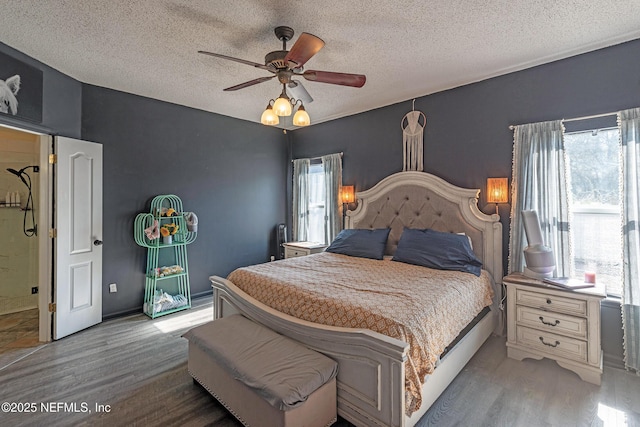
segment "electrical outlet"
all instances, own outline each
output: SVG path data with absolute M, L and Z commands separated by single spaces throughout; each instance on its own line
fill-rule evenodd
M 114 293 L 117 292 L 117 284 L 115 283 L 111 283 L 109 286 L 109 291 L 110 293 Z
M 31 294 L 37 294 L 39 290 L 37 286 L 33 287 L 31 289 Z

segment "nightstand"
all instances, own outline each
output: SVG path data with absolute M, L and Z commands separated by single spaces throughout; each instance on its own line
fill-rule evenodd
M 600 330 L 600 301 L 606 297 L 604 285 L 577 290 L 565 290 L 525 276 L 519 273 L 514 273 L 503 278 L 503 283 L 507 289 L 507 351 L 508 357 L 519 360 L 526 358 L 542 359 L 544 357 L 555 360 L 559 365 L 578 374 L 583 380 L 600 386 L 602 371 L 602 356 Z
M 315 242 L 290 242 L 288 243 L 283 243 L 285 251 L 284 250 L 285 259 L 290 258 L 308 255 L 321 252 L 326 249 L 327 245 Z

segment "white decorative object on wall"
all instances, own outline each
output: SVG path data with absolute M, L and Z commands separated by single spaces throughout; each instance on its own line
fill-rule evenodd
M 413 107 L 412 111 L 406 114 L 401 121 L 401 127 L 403 131 L 403 171 L 423 171 L 423 132 L 426 125 L 426 116 L 421 112 L 415 110 L 415 100 L 413 100 Z M 422 118 L 422 123 L 419 122 Z

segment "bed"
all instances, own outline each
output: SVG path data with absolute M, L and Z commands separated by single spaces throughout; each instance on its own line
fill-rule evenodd
M 358 426 L 413 426 L 427 410 L 493 331 L 501 334 L 502 324 L 497 302 L 501 294 L 498 285 L 502 276 L 502 230 L 498 215 L 485 215 L 476 207 L 479 190 L 458 188 L 433 175 L 422 172 L 400 172 L 385 178 L 370 189 L 357 194 L 358 204 L 356 209 L 347 213 L 345 229 L 390 229 L 385 250 L 386 255 L 393 255 L 405 227 L 415 229 L 432 229 L 445 232 L 464 233 L 470 241 L 476 257 L 482 261 L 482 275 L 490 278 L 494 297 L 487 314 L 478 317 L 466 333 L 450 346 L 420 387 L 420 405 L 407 412 L 411 379 L 405 373 L 411 370 L 413 348 L 407 341 L 362 327 L 335 326 L 299 318 L 275 309 L 272 301 L 263 302 L 243 290 L 231 280 L 215 276 L 211 277 L 214 294 L 214 319 L 240 312 L 251 319 L 333 358 L 339 363 L 338 384 L 338 413 L 345 419 Z M 319 259 L 344 256 L 331 254 L 316 254 Z M 306 260 L 290 260 L 295 264 L 311 262 L 313 255 Z M 393 265 L 402 263 L 382 260 L 378 265 Z M 288 260 L 271 263 L 283 266 Z

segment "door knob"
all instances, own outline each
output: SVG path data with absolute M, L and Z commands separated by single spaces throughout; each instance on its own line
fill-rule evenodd
M 103 244 L 103 241 L 101 240 L 96 239 L 95 241 L 94 239 L 94 243 L 93 241 L 94 246 L 99 246 Z

